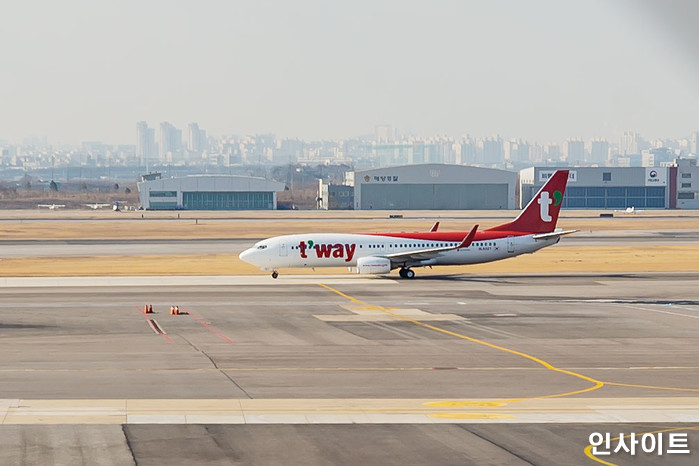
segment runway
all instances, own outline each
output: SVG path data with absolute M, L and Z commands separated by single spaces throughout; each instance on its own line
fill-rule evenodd
M 207 239 L 130 239 L 116 240 L 112 239 L 36 240 L 0 240 L 0 258 L 37 257 L 79 257 L 110 256 L 164 255 L 179 254 L 217 254 L 221 253 L 238 254 L 264 237 L 255 238 L 229 238 Z M 557 247 L 576 246 L 668 246 L 696 245 L 699 240 L 699 231 L 688 230 L 638 231 L 614 230 L 610 231 L 588 232 L 582 231 L 570 236 L 565 237 Z
M 699 365 L 696 358 L 699 339 L 699 273 L 660 274 L 500 275 L 422 277 L 413 281 L 351 276 L 203 277 L 6 278 L 0 284 L 0 394 L 0 464 L 60 460 L 128 464 L 172 464 L 248 462 L 276 463 L 471 464 L 594 464 L 585 453 L 590 432 L 648 432 L 672 428 L 686 433 L 695 450 L 699 442 Z M 614 464 L 653 464 L 657 456 L 612 456 Z M 668 464 L 692 464 L 690 455 L 672 455 Z M 170 316 L 169 305 L 177 305 L 189 315 Z M 157 314 L 143 315 L 143 304 L 152 304 Z

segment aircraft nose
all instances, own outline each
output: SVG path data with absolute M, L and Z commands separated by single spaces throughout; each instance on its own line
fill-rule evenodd
M 256 250 L 252 248 L 249 248 L 239 254 L 239 259 L 243 261 L 253 265 L 259 265 L 254 262 L 254 257 L 256 254 Z

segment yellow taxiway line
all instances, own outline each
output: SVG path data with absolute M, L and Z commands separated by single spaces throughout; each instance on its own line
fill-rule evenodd
M 603 381 L 569 370 L 556 367 L 542 359 L 532 355 L 491 343 L 420 321 L 400 313 L 393 312 L 390 308 L 369 304 L 361 300 L 346 294 L 324 283 L 318 283 L 318 285 L 364 308 L 382 312 L 398 320 L 409 322 L 422 327 L 468 341 L 530 360 L 542 366 L 548 370 L 568 375 L 592 383 L 589 387 L 573 391 L 531 397 L 513 398 L 505 401 L 510 402 L 520 402 L 526 400 L 567 397 L 597 390 L 607 385 L 625 387 L 684 392 L 694 392 L 699 393 L 699 389 L 695 388 L 668 387 L 662 386 L 630 384 Z

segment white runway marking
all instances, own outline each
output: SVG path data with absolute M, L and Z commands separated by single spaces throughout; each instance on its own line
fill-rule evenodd
M 353 399 L 194 399 L 36 400 L 0 399 L 0 425 L 25 424 L 188 424 L 207 423 L 230 424 L 305 424 L 384 423 L 403 424 L 426 423 L 601 423 L 666 422 L 699 423 L 699 397 L 651 397 L 647 398 L 595 398 L 533 399 L 514 402 L 506 400 Z
M 699 315 L 689 315 L 685 314 L 666 311 L 660 310 L 651 309 L 635 306 L 625 306 L 632 309 L 634 309 L 649 312 L 659 313 L 666 314 L 683 317 L 697 319 L 699 319 Z

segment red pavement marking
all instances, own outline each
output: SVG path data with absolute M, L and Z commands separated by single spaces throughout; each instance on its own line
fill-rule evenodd
M 227 337 L 219 331 L 200 319 L 189 309 L 183 308 L 186 312 L 190 315 L 198 322 L 202 325 L 208 330 L 217 335 L 223 339 L 229 344 L 233 344 L 233 341 Z
M 153 324 L 152 320 L 147 316 L 150 314 L 144 314 L 142 308 L 138 307 L 140 313 L 145 317 L 146 321 L 149 325 L 154 331 L 156 333 L 162 335 L 171 345 L 173 342 L 173 340 L 159 328 L 159 323 L 157 327 Z

